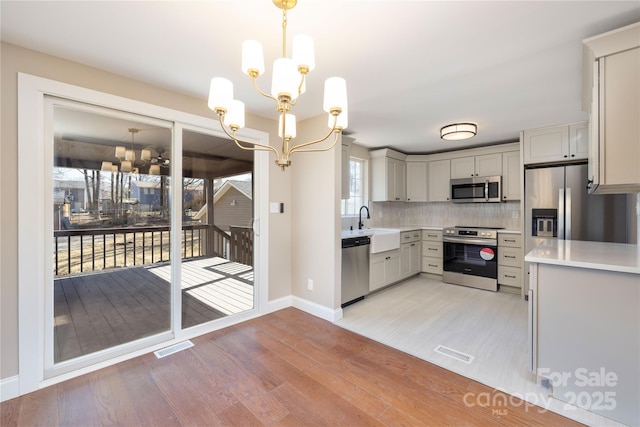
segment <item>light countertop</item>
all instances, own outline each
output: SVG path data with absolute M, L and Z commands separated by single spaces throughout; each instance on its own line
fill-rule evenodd
M 414 226 L 407 225 L 403 226 L 376 227 L 372 228 L 365 228 L 361 230 L 341 230 L 341 237 L 342 239 L 361 236 L 370 236 L 374 234 L 377 229 L 388 229 L 397 230 L 400 232 L 418 230 L 443 230 L 443 226 Z
M 546 239 L 525 256 L 525 261 L 534 263 L 549 264 L 571 267 L 613 271 L 640 275 L 640 253 L 638 245 L 614 243 L 579 241 L 575 240 L 569 241 L 554 239 Z
M 512 229 L 501 229 L 497 230 L 497 233 L 508 234 L 521 234 L 521 232 L 520 230 Z

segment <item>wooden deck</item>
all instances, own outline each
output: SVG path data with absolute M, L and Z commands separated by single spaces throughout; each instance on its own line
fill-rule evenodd
M 170 287 L 171 267 L 167 264 L 157 266 L 135 267 L 56 279 L 54 285 L 55 362 L 63 361 L 162 332 L 170 329 Z M 251 266 L 231 262 L 223 258 L 215 257 L 184 261 L 182 265 L 182 326 L 186 328 L 253 308 L 253 270 Z

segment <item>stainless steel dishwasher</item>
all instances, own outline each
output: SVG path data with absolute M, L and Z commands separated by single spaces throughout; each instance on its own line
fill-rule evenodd
M 341 307 L 344 307 L 358 301 L 362 300 L 369 291 L 369 268 L 370 236 L 360 236 L 358 237 L 348 238 L 342 239 L 342 266 Z

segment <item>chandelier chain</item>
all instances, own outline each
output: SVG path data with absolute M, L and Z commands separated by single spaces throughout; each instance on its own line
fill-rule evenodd
M 282 9 L 283 11 L 282 33 L 282 58 L 286 57 L 286 38 L 287 16 L 287 0 L 284 0 Z

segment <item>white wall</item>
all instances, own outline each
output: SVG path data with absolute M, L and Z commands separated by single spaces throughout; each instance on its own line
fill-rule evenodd
M 291 175 L 292 238 L 291 242 L 292 258 L 292 285 L 293 295 L 313 304 L 319 305 L 318 309 L 326 312 L 340 309 L 340 274 L 341 270 L 340 243 L 341 150 L 338 146 L 327 152 L 294 154 L 288 171 Z M 298 123 L 298 143 L 315 139 L 328 132 L 326 115 L 324 115 Z M 308 289 L 308 279 L 313 280 L 313 290 Z

